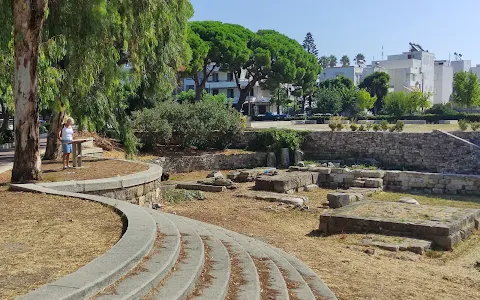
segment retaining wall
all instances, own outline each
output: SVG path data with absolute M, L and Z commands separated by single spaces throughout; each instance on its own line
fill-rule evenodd
M 405 171 L 358 170 L 351 170 L 347 168 L 312 168 L 290 167 L 291 171 L 316 172 L 318 175 L 317 185 L 330 188 L 348 188 L 354 186 L 354 180 L 361 178 L 374 178 L 383 179 L 383 189 L 399 192 L 416 191 L 431 194 L 446 194 L 473 195 L 480 196 L 480 175 L 474 175 L 452 174 L 428 173 Z
M 236 154 L 227 155 L 225 154 L 207 154 L 199 156 L 177 156 L 161 157 L 152 162 L 162 167 L 164 172 L 180 173 L 204 170 L 227 170 L 262 167 L 266 166 L 268 153 L 258 152 L 254 153 Z
M 429 133 L 404 133 L 376 132 L 324 132 L 318 131 L 307 134 L 301 149 L 305 152 L 305 160 L 340 160 L 353 163 L 373 158 L 383 169 L 419 171 L 441 173 L 476 174 L 480 174 L 480 148 L 476 143 L 480 144 L 480 132 L 456 132 L 452 134 L 441 131 L 436 131 Z M 255 136 L 256 132 L 245 132 L 234 145 L 238 147 L 246 147 L 251 139 Z
M 153 203 L 157 203 L 161 201 L 161 183 L 162 169 L 160 166 L 149 164 L 149 169 L 142 172 L 125 176 L 94 180 L 41 183 L 38 185 L 51 189 L 61 191 L 102 196 L 135 204 L 151 208 Z

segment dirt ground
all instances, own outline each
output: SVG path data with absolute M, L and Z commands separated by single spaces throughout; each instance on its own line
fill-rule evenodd
M 314 192 L 298 193 L 309 197 L 310 210 L 305 211 L 295 210 L 273 203 L 234 197 L 236 193 L 242 193 L 251 188 L 254 184 L 242 184 L 238 190 L 221 193 L 207 193 L 207 200 L 201 201 L 185 202 L 177 204 L 167 204 L 166 211 L 217 225 L 263 240 L 300 258 L 319 275 L 340 299 L 480 299 L 480 270 L 476 264 L 480 261 L 480 234 L 476 233 L 466 241 L 461 243 L 451 252 L 443 252 L 431 251 L 422 256 L 407 252 L 396 253 L 361 245 L 359 241 L 367 235 L 359 234 L 344 234 L 325 237 L 317 232 L 320 214 L 326 211 L 326 194 L 330 191 L 322 189 Z M 409 196 L 416 198 L 421 204 L 440 205 L 451 205 L 457 207 L 480 208 L 480 199 L 463 197 L 445 198 L 389 193 L 382 193 L 374 196 L 375 200 L 395 201 L 402 197 Z M 187 174 L 170 174 L 177 180 L 188 180 L 204 178 L 208 172 L 198 172 Z M 374 249 L 374 255 L 365 253 L 368 249 Z
M 53 182 L 75 180 L 83 180 L 107 178 L 118 176 L 123 176 L 147 170 L 149 166 L 132 162 L 126 161 L 108 160 L 92 158 L 84 158 L 82 168 L 72 168 L 64 170 L 62 162 L 48 161 L 43 161 L 42 163 L 43 181 L 48 182 Z M 11 171 L 0 174 L 0 183 L 6 183 L 10 181 L 11 175 Z
M 47 283 L 52 282 L 64 276 L 73 272 L 107 251 L 118 241 L 122 233 L 122 222 L 120 216 L 110 209 L 99 204 L 87 201 L 48 195 L 10 192 L 4 188 L 0 188 L 0 275 L 0 299 L 13 299 Z

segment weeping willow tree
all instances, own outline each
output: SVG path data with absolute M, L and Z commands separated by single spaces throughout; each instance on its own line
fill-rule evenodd
M 79 120 L 81 126 L 97 129 L 108 127 L 116 130 L 124 141 L 132 141 L 132 136 L 125 113 L 126 91 L 134 91 L 141 83 L 147 93 L 170 93 L 175 84 L 175 72 L 188 61 L 190 53 L 186 44 L 186 23 L 194 12 L 188 0 L 52 0 L 1 0 L 0 21 L 7 26 L 0 27 L 0 55 L 8 52 L 8 45 L 13 40 L 14 71 L 12 84 L 15 103 L 16 152 L 12 181 L 18 182 L 38 179 L 40 175 L 40 160 L 38 148 L 38 114 L 39 100 L 53 111 L 51 119 L 45 158 L 56 159 L 60 153 L 59 134 L 65 113 L 70 112 Z M 123 66 L 128 63 L 134 67 L 126 73 Z

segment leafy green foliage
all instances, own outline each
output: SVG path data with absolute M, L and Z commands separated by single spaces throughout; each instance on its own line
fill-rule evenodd
M 351 131 L 357 131 L 359 128 L 360 127 L 356 124 L 354 123 L 353 122 L 350 126 Z
M 452 101 L 456 104 L 463 107 L 467 107 L 480 106 L 480 85 L 479 80 L 476 74 L 471 71 L 469 72 L 459 72 L 454 75 L 454 90 L 452 96 Z
M 394 131 L 401 132 L 402 132 L 404 128 L 404 124 L 405 125 L 403 121 L 398 120 L 394 126 L 393 129 L 394 127 Z
M 386 98 L 385 98 L 383 110 L 388 114 L 396 116 L 401 116 L 407 114 L 410 110 L 410 106 L 409 99 L 406 93 L 404 92 L 393 92 L 389 94 L 388 94 Z
M 307 33 L 302 45 L 306 52 L 310 54 L 313 54 L 317 59 L 318 61 L 318 51 L 312 34 L 310 33 L 312 32 L 309 32 Z
M 459 120 L 458 124 L 461 131 L 465 131 L 469 128 L 468 127 L 469 124 L 467 120 L 461 119 L 463 120 Z
M 283 148 L 287 148 L 291 150 L 295 150 L 300 148 L 301 143 L 303 142 L 304 138 L 301 132 L 295 130 L 285 129 L 270 129 L 257 132 L 254 139 L 249 142 L 247 149 L 251 151 L 262 151 L 279 152 Z
M 9 130 L 2 132 L 0 132 L 0 144 L 8 143 L 12 143 L 14 140 L 14 136 L 13 131 Z
M 362 132 L 367 131 L 369 130 L 364 126 L 366 125 L 361 124 L 358 129 L 358 131 Z
M 342 67 L 346 67 L 350 66 L 350 60 L 348 56 L 346 55 L 344 55 L 340 60 L 340 61 L 342 65 Z
M 341 89 L 345 88 L 349 89 L 354 88 L 354 84 L 352 80 L 346 76 L 340 75 L 333 79 L 328 79 L 323 81 L 319 83 L 319 88 L 334 88 Z
M 365 89 L 369 92 L 372 97 L 376 96 L 377 100 L 374 107 L 376 111 L 380 111 L 382 108 L 384 99 L 388 93 L 390 77 L 387 73 L 383 72 L 375 72 L 365 78 L 359 85 L 359 89 Z
M 374 124 L 372 127 L 372 129 L 376 132 L 380 131 L 381 129 L 380 124 Z M 388 127 L 388 124 L 387 125 Z
M 471 129 L 474 131 L 478 131 L 480 128 L 480 122 L 472 122 L 470 125 Z
M 314 98 L 316 103 L 316 107 L 315 112 L 318 113 L 327 113 L 336 114 L 340 112 L 342 108 L 342 97 L 341 93 L 338 89 L 332 88 L 321 88 L 315 93 Z
M 336 66 L 338 62 L 338 60 L 336 56 L 332 55 L 330 55 L 329 58 L 329 67 L 332 68 Z
M 383 131 L 387 131 L 389 129 L 389 125 L 387 121 L 386 120 L 382 120 L 384 121 L 381 121 L 380 125 L 380 129 Z
M 319 59 L 319 63 L 322 67 L 323 69 L 328 68 L 330 64 L 330 60 L 329 57 L 325 56 L 321 56 Z
M 133 114 L 133 126 L 135 130 L 140 132 L 141 140 L 142 144 L 151 148 L 159 144 L 168 144 L 174 142 L 184 147 L 195 147 L 199 149 L 215 148 L 216 149 L 224 149 L 229 146 L 237 135 L 241 133 L 242 121 L 241 115 L 230 106 L 228 106 L 217 98 L 205 94 L 203 100 L 193 103 L 186 102 L 181 104 L 177 102 L 169 101 L 161 102 L 151 109 L 144 109 Z
M 365 89 L 361 89 L 357 91 L 357 107 L 360 111 L 369 110 L 373 108 L 377 99 L 376 95 L 372 97 L 369 92 Z
M 446 115 L 453 115 L 458 114 L 458 112 L 452 109 L 452 107 L 451 103 L 446 103 L 448 104 L 434 104 L 431 108 L 426 110 L 425 113 L 426 114 Z
M 365 56 L 362 54 L 360 53 L 356 55 L 354 60 L 358 66 L 360 66 L 365 63 Z
M 343 118 L 339 116 L 335 116 L 331 118 L 330 117 L 329 124 L 329 128 L 333 131 L 338 130 L 336 131 L 340 131 L 342 130 L 344 126 L 343 125 Z

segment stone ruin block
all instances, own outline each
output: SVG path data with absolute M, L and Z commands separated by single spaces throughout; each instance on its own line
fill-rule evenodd
M 358 200 L 357 196 L 353 194 L 343 193 L 337 192 L 339 193 L 331 193 L 327 194 L 327 198 L 330 209 L 331 208 L 335 209 L 343 207 L 349 205 L 354 202 Z
M 289 172 L 283 174 L 272 176 L 260 176 L 256 178 L 255 185 L 255 189 L 259 190 L 268 191 L 273 191 L 279 193 L 291 193 L 307 186 L 317 183 L 318 174 L 311 172 Z
M 470 236 L 474 230 L 478 230 L 480 226 L 480 209 L 468 209 L 434 206 L 414 205 L 392 202 L 360 201 L 320 215 L 320 230 L 327 234 L 350 233 L 375 233 L 419 238 L 432 241 L 444 250 L 451 250 L 454 245 Z

